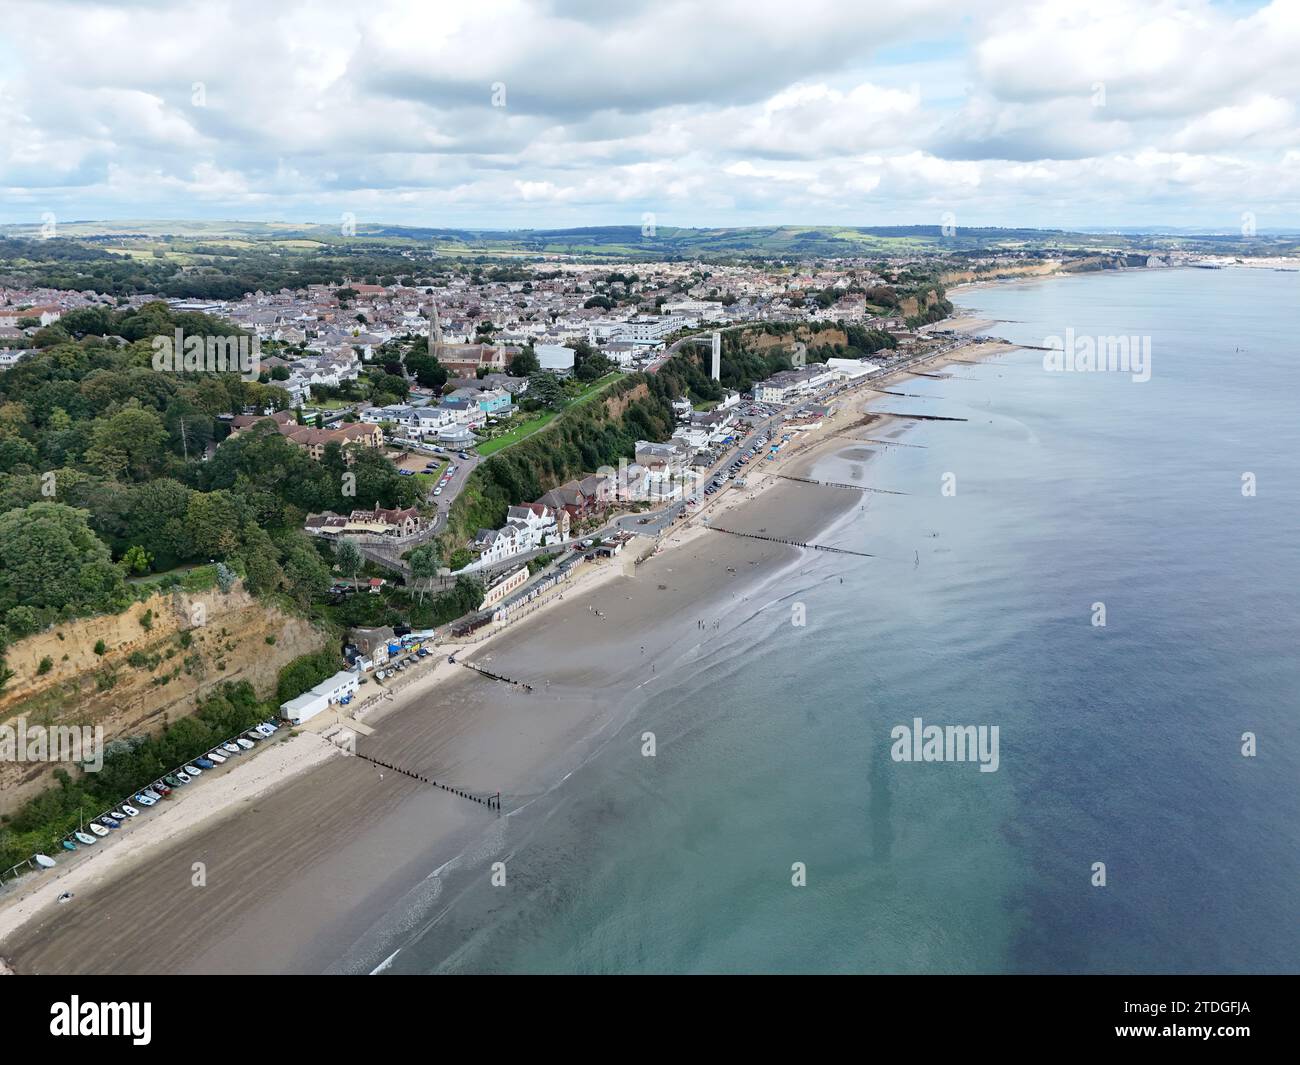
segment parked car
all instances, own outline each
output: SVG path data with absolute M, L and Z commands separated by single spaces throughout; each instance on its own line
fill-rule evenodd
M 437 496 L 441 495 L 443 490 L 441 486 L 434 488 L 433 495 Z

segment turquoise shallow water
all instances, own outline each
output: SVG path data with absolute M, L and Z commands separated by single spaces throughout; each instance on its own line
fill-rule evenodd
M 874 553 L 872 560 L 819 555 L 759 597 L 768 606 L 724 636 L 641 709 L 626 729 L 539 807 L 509 857 L 510 890 L 493 889 L 477 869 L 424 913 L 388 972 L 1177 972 L 1300 971 L 1300 351 L 1300 275 L 1240 269 L 1096 275 L 966 292 L 958 302 L 1001 323 L 992 331 L 1027 344 L 1065 333 L 1151 337 L 1152 380 L 1137 384 L 1124 374 L 1047 374 L 1039 352 L 1023 351 L 906 387 L 926 399 L 888 399 L 883 408 L 967 418 L 967 423 L 916 423 L 899 439 L 924 446 L 826 458 L 817 475 L 909 492 L 876 496 L 819 539 Z M 982 774 L 971 764 L 904 764 L 890 760 L 890 729 L 920 716 L 926 723 L 999 726 L 1000 769 Z M 659 756 L 642 758 L 635 738 L 648 728 L 658 735 Z M 1244 731 L 1258 736 L 1258 756 L 1240 755 Z M 791 886 L 793 862 L 806 864 L 807 887 Z M 1093 862 L 1105 862 L 1107 886 L 1091 886 Z M 1107 626 L 1090 624 L 1093 603 L 1105 603 Z M 1242 473 L 1256 475 L 1257 495 L 1242 496 Z M 806 609 L 807 625 L 791 625 L 793 603 Z M 955 475 L 956 495 L 942 495 L 945 474 Z

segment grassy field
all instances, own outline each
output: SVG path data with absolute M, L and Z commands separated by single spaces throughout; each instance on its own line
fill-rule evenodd
M 542 428 L 556 417 L 557 412 L 547 411 L 486 442 L 479 445 L 477 449 L 479 456 L 486 457 L 495 453 L 530 436 Z
M 190 592 L 200 592 L 216 586 L 217 580 L 216 564 L 203 564 L 195 566 L 182 566 L 172 570 L 129 579 L 129 583 L 134 587 L 143 589 L 160 584 L 170 578 L 179 578 L 181 589 Z
M 547 411 L 478 446 L 477 450 L 480 457 L 487 457 L 525 439 L 544 428 L 556 417 L 558 412 Z M 588 385 L 566 405 L 566 409 L 589 402 L 610 384 L 623 375 L 618 371 L 613 371 Z
M 439 460 L 439 464 L 437 470 L 429 473 L 420 472 L 415 474 L 416 481 L 419 482 L 426 494 L 434 488 L 435 488 L 443 473 L 447 467 L 448 463 Z

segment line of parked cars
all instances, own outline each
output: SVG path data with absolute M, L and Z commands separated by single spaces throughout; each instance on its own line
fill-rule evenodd
M 417 660 L 428 656 L 430 652 L 425 648 L 421 647 L 415 652 L 390 660 L 391 665 L 376 671 L 375 675 L 377 679 L 382 680 L 396 676 L 398 671 L 403 671 L 409 666 L 416 664 Z
M 76 851 L 79 845 L 92 845 L 141 813 L 141 809 L 154 806 L 171 796 L 174 791 L 191 783 L 206 771 L 213 770 L 236 755 L 252 749 L 260 742 L 274 735 L 280 726 L 272 720 L 255 725 L 241 735 L 223 743 L 179 768 L 163 776 L 148 787 L 134 794 L 129 802 L 122 802 L 106 813 L 95 818 L 61 842 L 65 850 Z
M 755 437 L 751 446 L 736 457 L 730 465 L 725 475 L 719 471 L 703 489 L 703 494 L 707 496 L 714 494 L 725 486 L 727 480 L 735 480 L 742 471 L 744 466 L 754 459 L 762 448 L 770 438 L 770 433 L 765 432 Z M 688 505 L 693 505 L 695 500 L 688 500 Z
M 435 496 L 440 495 L 445 487 L 449 484 L 458 467 L 453 464 L 448 466 L 447 470 L 443 474 L 433 492 Z M 436 469 L 436 464 L 431 463 L 426 468 L 425 472 L 434 472 Z

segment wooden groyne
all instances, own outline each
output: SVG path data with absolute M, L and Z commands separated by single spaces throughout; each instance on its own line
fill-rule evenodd
M 460 662 L 460 664 L 484 676 L 497 681 L 520 687 L 527 691 L 534 691 L 533 686 L 524 682 L 520 681 L 500 675 L 485 669 L 473 663 L 467 662 Z
M 915 420 L 928 421 L 959 422 L 965 422 L 969 419 L 956 417 L 889 411 L 873 411 L 872 413 L 885 416 L 889 416 Z
M 832 488 L 885 494 L 904 495 L 908 493 L 892 490 L 887 490 L 848 483 L 831 482 L 783 474 L 776 474 L 779 478 L 797 482 Z
M 761 534 L 737 531 L 710 524 L 705 526 L 705 528 L 739 537 L 748 538 L 803 548 L 862 557 L 877 557 L 869 553 L 825 545 L 804 542 Z
M 355 756 L 375 765 L 445 791 L 483 806 L 500 811 L 500 793 L 488 796 L 479 796 L 432 779 L 415 772 L 358 752 Z
M 909 447 L 925 449 L 929 445 L 922 445 L 887 439 L 857 437 L 844 434 L 837 434 L 838 438 L 856 442 L 876 444 L 891 446 Z

